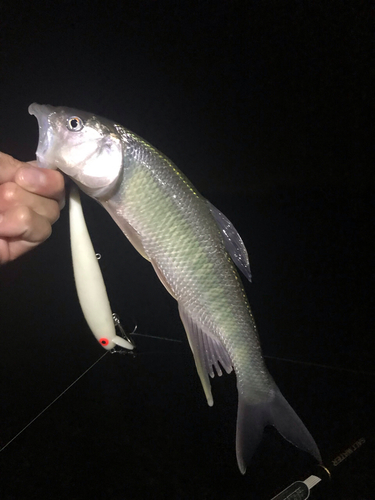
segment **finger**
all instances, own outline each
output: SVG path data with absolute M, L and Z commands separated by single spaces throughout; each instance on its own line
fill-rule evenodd
M 15 259 L 39 245 L 38 243 L 21 240 L 14 240 L 2 239 L 0 236 L 0 265 Z
M 61 173 L 54 170 L 44 169 L 40 169 L 35 161 L 24 163 L 0 151 L 0 184 L 7 182 L 14 181 L 26 190 L 46 197 L 55 199 L 59 204 L 60 210 L 65 206 L 65 200 L 64 179 Z M 26 173 L 24 169 L 31 170 Z
M 60 216 L 60 212 L 58 202 L 54 200 L 28 192 L 12 181 L 7 183 L 0 185 L 0 212 L 4 213 L 5 212 L 16 207 L 26 206 L 35 212 L 44 217 L 51 223 L 56 222 Z
M 51 225 L 47 219 L 32 210 L 26 206 L 19 206 L 13 208 L 2 214 L 0 214 L 0 238 L 5 238 L 21 240 L 31 243 L 40 243 L 47 239 L 50 235 L 52 230 Z
M 22 164 L 15 174 L 15 182 L 20 186 L 30 192 L 48 198 L 56 200 L 59 204 L 60 208 L 63 208 L 65 201 L 64 179 L 61 173 L 55 170 L 44 169 L 28 164 Z
M 0 184 L 7 182 L 13 181 L 16 172 L 24 163 L 14 158 L 13 157 L 2 152 L 0 152 Z

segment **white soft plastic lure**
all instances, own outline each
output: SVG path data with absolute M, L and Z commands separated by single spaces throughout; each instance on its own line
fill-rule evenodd
M 78 296 L 84 316 L 92 332 L 98 341 L 105 349 L 110 350 L 118 346 L 131 350 L 135 347 L 125 339 L 117 335 L 110 305 L 101 271 L 89 234 L 85 221 L 78 189 L 74 184 L 70 191 L 69 214 L 72 258 L 75 282 Z

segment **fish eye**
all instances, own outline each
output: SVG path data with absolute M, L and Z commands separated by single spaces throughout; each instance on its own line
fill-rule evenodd
M 67 123 L 67 127 L 70 131 L 74 131 L 74 132 L 82 130 L 83 126 L 84 126 L 83 121 L 80 117 L 76 116 L 71 116 L 73 117 L 68 118 Z

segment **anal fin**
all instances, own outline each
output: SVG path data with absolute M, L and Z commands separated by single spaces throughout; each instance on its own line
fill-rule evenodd
M 207 400 L 209 406 L 213 406 L 213 400 L 209 376 L 213 377 L 215 374 L 213 368 L 214 366 L 219 377 L 222 373 L 219 362 L 228 374 L 232 371 L 232 364 L 229 355 L 220 341 L 208 335 L 200 328 L 183 307 L 179 303 L 179 313 L 184 326 L 193 355 L 196 366 Z

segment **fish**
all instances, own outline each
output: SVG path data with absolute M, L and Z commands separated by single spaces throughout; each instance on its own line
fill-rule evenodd
M 194 186 L 172 161 L 146 141 L 120 124 L 87 112 L 61 106 L 57 107 L 33 103 L 29 107 L 29 113 L 37 118 L 39 129 L 39 139 L 36 154 L 39 167 L 58 169 L 70 177 L 81 190 L 99 202 L 108 212 L 138 252 L 151 263 L 159 279 L 178 304 L 178 308 L 208 405 L 213 405 L 210 377 L 234 370 L 237 382 L 238 400 L 236 439 L 236 456 L 239 469 L 244 474 L 262 438 L 265 426 L 272 425 L 289 442 L 308 453 L 321 463 L 321 456 L 315 441 L 301 420 L 283 396 L 266 367 L 255 322 L 238 270 L 251 280 L 248 254 L 242 239 L 229 219 L 198 192 Z

